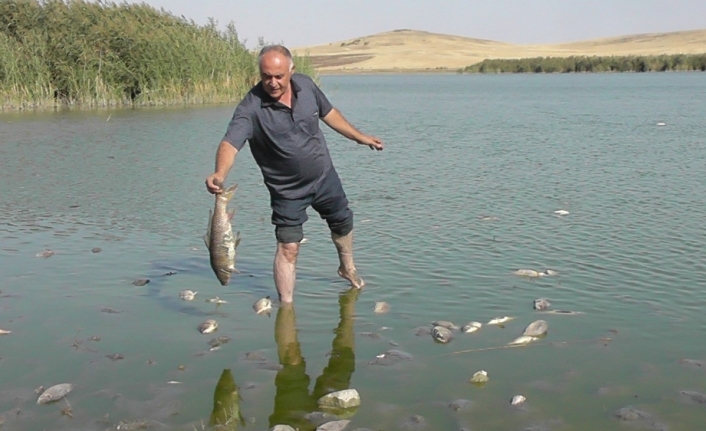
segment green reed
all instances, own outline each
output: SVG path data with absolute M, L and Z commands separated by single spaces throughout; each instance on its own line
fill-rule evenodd
M 0 0 L 0 110 L 14 110 L 71 107 L 87 108 L 121 106 L 142 106 L 230 102 L 239 100 L 258 79 L 256 53 L 248 50 L 240 40 L 232 22 L 221 32 L 213 19 L 207 25 L 197 25 L 193 21 L 144 4 L 117 4 L 105 1 L 92 2 L 83 0 Z M 300 72 L 314 74 L 307 57 L 298 57 L 294 59 Z

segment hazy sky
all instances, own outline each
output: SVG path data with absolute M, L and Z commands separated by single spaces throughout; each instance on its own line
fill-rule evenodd
M 234 22 L 240 38 L 251 48 L 261 36 L 268 42 L 282 42 L 291 47 L 323 44 L 403 28 L 522 44 L 539 43 L 555 43 L 629 34 L 702 29 L 706 27 L 706 0 L 436 0 L 249 0 L 144 0 L 148 4 L 191 19 L 200 24 L 206 23 L 208 17 L 214 17 L 222 27 L 230 21 Z

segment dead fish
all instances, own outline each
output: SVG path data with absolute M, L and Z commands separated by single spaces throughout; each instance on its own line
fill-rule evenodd
M 536 277 L 541 277 L 546 275 L 544 272 L 531 269 L 519 269 L 515 271 L 512 273 L 518 276 L 535 278 Z
M 501 325 L 514 319 L 514 317 L 504 316 L 503 317 L 499 317 L 492 319 L 488 322 L 488 325 Z
M 45 390 L 39 397 L 36 404 L 45 404 L 53 402 L 58 400 L 64 397 L 74 389 L 74 385 L 69 383 L 61 383 L 53 386 Z
M 528 325 L 524 331 L 523 335 L 535 337 L 539 337 L 546 334 L 548 330 L 548 323 L 543 320 L 536 320 Z
M 550 269 L 546 269 L 543 271 L 544 275 L 549 276 L 555 276 L 559 274 L 559 272 L 555 270 Z
M 47 249 L 43 250 L 45 251 L 40 252 L 35 255 L 37 257 L 47 258 L 53 256 L 55 253 L 55 251 Z
M 447 343 L 453 339 L 453 334 L 450 329 L 442 326 L 433 326 L 431 333 L 432 337 L 437 341 L 441 343 Z
M 179 298 L 185 301 L 192 301 L 198 292 L 196 292 L 189 290 L 182 290 L 179 294 Z
M 526 397 L 525 397 L 522 395 L 515 395 L 511 400 L 511 405 L 515 406 L 523 403 L 526 401 Z
M 551 314 L 570 315 L 577 315 L 584 314 L 584 312 L 575 311 L 561 310 L 542 310 L 544 311 L 540 311 L 540 313 L 547 314 Z
M 208 344 L 212 349 L 220 346 L 229 342 L 230 338 L 227 336 L 220 336 L 209 340 Z
M 206 334 L 214 332 L 217 329 L 218 325 L 217 321 L 213 319 L 208 319 L 202 323 L 198 326 L 198 330 L 203 334 Z
M 480 370 L 473 374 L 473 375 L 470 380 L 470 384 L 471 383 L 481 386 L 488 382 L 489 380 L 488 373 L 484 370 Z
M 555 214 L 559 216 L 569 215 L 569 211 L 561 209 L 562 210 L 558 210 L 554 211 L 554 215 Z
M 100 311 L 104 313 L 113 314 L 119 314 L 122 312 L 109 307 L 102 307 Z
M 0 335 L 4 335 L 9 334 L 13 331 L 10 330 L 2 329 L 0 329 Z
M 226 301 L 221 299 L 217 296 L 215 297 L 206 299 L 206 302 L 211 303 L 221 304 L 225 304 L 229 302 Z
M 92 253 L 99 253 L 103 250 L 99 247 L 92 248 Z
M 462 332 L 467 333 L 471 333 L 475 332 L 481 328 L 482 327 L 482 323 L 474 321 L 468 323 L 461 328 Z
M 114 361 L 124 359 L 124 356 L 121 354 L 109 354 L 104 356 Z
M 376 314 L 383 314 L 388 312 L 390 308 L 390 305 L 386 302 L 375 302 L 374 309 L 373 307 L 373 312 Z
M 148 279 L 137 279 L 132 282 L 132 284 L 135 286 L 141 287 L 149 283 L 151 281 Z
M 445 328 L 451 330 L 457 330 L 460 328 L 453 323 L 449 321 L 438 320 L 431 323 L 432 326 L 436 326 Z
M 551 304 L 548 299 L 543 298 L 538 299 L 534 300 L 533 307 L 536 310 L 544 310 L 548 309 L 551 305 Z
M 540 338 L 536 337 L 527 335 L 523 335 L 508 343 L 509 346 L 523 345 L 537 340 Z
M 261 314 L 270 311 L 272 307 L 272 303 L 270 299 L 270 296 L 266 296 L 265 298 L 260 299 L 253 304 L 253 308 L 256 313 L 257 314 Z
M 234 236 L 232 229 L 231 222 L 234 214 L 234 210 L 228 210 L 227 206 L 237 187 L 236 183 L 221 193 L 216 194 L 214 209 L 209 211 L 209 217 L 207 233 L 204 237 L 205 244 L 209 251 L 210 261 L 211 267 L 222 286 L 228 285 L 230 278 L 233 273 L 239 273 L 235 266 L 236 250 L 240 242 L 240 235 L 238 231 Z

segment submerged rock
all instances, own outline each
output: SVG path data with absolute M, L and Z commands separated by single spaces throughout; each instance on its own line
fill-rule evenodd
M 614 412 L 614 417 L 620 420 L 630 422 L 634 425 L 644 429 L 659 431 L 666 431 L 669 429 L 666 425 L 656 422 L 653 416 L 649 413 L 630 406 L 619 409 Z
M 679 393 L 682 398 L 689 402 L 699 404 L 706 404 L 706 394 L 694 391 L 681 390 Z
M 426 336 L 431 334 L 431 328 L 427 326 L 421 326 L 414 329 L 414 332 L 416 336 Z
M 465 399 L 458 399 L 449 403 L 448 407 L 452 410 L 455 411 L 459 411 L 464 410 L 468 408 L 472 405 L 472 401 Z
M 426 420 L 423 416 L 419 415 L 414 415 L 404 420 L 400 424 L 400 428 L 404 431 L 418 431 L 426 429 L 428 424 Z
M 412 355 L 406 352 L 400 350 L 392 349 L 380 354 L 378 354 L 375 359 L 367 363 L 370 365 L 393 365 L 405 361 L 410 361 L 413 359 Z
M 321 407 L 325 407 L 337 409 L 345 409 L 359 406 L 361 401 L 359 394 L 356 389 L 347 389 L 330 393 L 321 397 L 316 403 Z
M 272 431 L 298 431 L 292 427 L 288 425 L 286 425 L 278 424 L 280 425 L 276 425 L 269 430 Z

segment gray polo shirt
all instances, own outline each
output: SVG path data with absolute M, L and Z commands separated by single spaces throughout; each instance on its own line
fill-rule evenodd
M 333 168 L 331 159 L 324 136 L 319 126 L 319 119 L 325 117 L 333 108 L 323 93 L 310 77 L 295 72 L 291 77 L 292 99 L 292 109 L 274 100 L 263 90 L 262 82 L 253 87 L 236 108 L 223 140 L 228 142 L 240 151 L 248 140 L 254 158 L 261 170 L 265 183 L 273 198 L 295 199 L 303 197 L 312 192 L 315 187 Z

